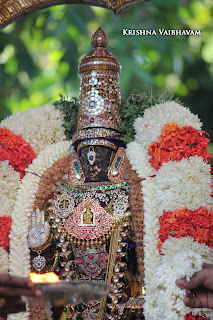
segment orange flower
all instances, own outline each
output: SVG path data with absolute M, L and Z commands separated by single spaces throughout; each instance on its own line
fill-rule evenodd
M 151 157 L 149 161 L 153 167 L 157 170 L 161 167 L 163 163 L 172 160 L 180 161 L 183 158 L 188 158 L 191 156 L 198 156 L 202 157 L 205 162 L 210 162 L 211 156 L 207 150 L 209 139 L 205 137 L 206 132 L 197 130 L 190 126 L 186 126 L 179 128 L 176 123 L 172 123 L 168 124 L 165 124 L 165 129 L 162 130 L 162 133 L 157 142 L 153 142 L 149 147 L 149 154 Z
M 205 208 L 202 207 L 199 209 L 191 211 L 185 207 L 182 209 L 178 209 L 172 212 L 168 212 L 164 211 L 164 215 L 159 218 L 160 225 L 159 234 L 159 249 L 160 249 L 165 240 L 172 236 L 176 238 L 179 238 L 188 236 L 193 237 L 196 241 L 200 243 L 204 243 L 213 249 L 213 211 L 209 211 Z
M 9 235 L 11 227 L 11 217 L 6 216 L 2 216 L 1 218 L 0 216 L 0 247 L 2 247 L 6 250 L 9 250 Z
M 25 142 L 20 135 L 18 136 L 13 134 L 10 130 L 1 128 L 0 131 L 0 161 L 9 160 L 9 164 L 17 171 L 20 172 L 20 176 L 21 180 L 23 178 L 25 174 L 25 170 L 36 156 L 30 145 L 30 144 Z

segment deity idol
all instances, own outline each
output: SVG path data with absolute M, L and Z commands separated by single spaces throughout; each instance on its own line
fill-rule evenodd
M 83 305 L 73 306 L 65 306 L 61 319 L 121 319 L 124 307 L 129 298 L 139 296 L 141 290 L 138 282 L 139 276 L 136 267 L 135 247 L 131 208 L 129 198 L 129 185 L 125 178 L 124 168 L 128 163 L 120 130 L 121 116 L 121 100 L 119 88 L 119 75 L 121 67 L 117 59 L 105 49 L 108 44 L 108 38 L 100 27 L 93 36 L 91 42 L 94 48 L 91 52 L 82 59 L 79 68 L 81 79 L 77 131 L 73 138 L 73 144 L 75 151 L 70 156 L 67 180 L 56 186 L 54 192 L 49 195 L 42 208 L 36 208 L 32 215 L 29 231 L 28 241 L 31 252 L 32 271 L 42 273 L 51 270 L 58 274 L 61 279 L 69 280 L 78 279 L 110 283 L 114 285 L 114 292 L 108 295 L 107 301 L 103 300 L 101 304 L 95 301 Z M 141 299 L 141 309 L 143 305 L 143 299 Z M 132 261 L 127 262 L 130 256 Z M 60 318 L 59 312 L 56 317 Z
M 81 60 L 79 71 L 81 75 L 81 83 L 77 124 L 77 130 L 71 141 L 67 139 L 64 128 L 66 123 L 65 114 L 52 104 L 13 115 L 0 123 L 0 176 L 2 181 L 0 188 L 0 271 L 27 277 L 31 271 L 42 274 L 53 270 L 61 279 L 72 281 L 78 279 L 114 284 L 114 291 L 101 301 L 94 301 L 84 304 L 63 306 L 63 308 L 47 309 L 32 308 L 25 313 L 10 316 L 8 320 L 64 320 L 71 319 L 98 320 L 107 319 L 190 320 L 213 319 L 213 311 L 206 309 L 190 309 L 184 305 L 183 300 L 186 292 L 175 285 L 176 279 L 190 277 L 202 268 L 203 263 L 213 263 L 213 211 L 212 182 L 210 161 L 211 156 L 207 150 L 209 140 L 202 128 L 200 120 L 187 109 L 173 101 L 159 103 L 145 110 L 143 116 L 139 116 L 134 122 L 135 140 L 125 146 L 120 128 L 122 108 L 119 87 L 120 63 L 106 49 L 108 38 L 100 27 L 92 37 L 93 50 Z M 11 226 L 10 238 L 8 235 Z

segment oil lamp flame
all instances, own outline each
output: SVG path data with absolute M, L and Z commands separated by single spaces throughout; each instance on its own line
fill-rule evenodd
M 47 282 L 51 283 L 60 282 L 59 277 L 54 273 L 53 272 L 49 272 L 49 273 L 40 274 L 32 273 L 29 274 L 30 278 L 31 281 L 35 283 L 40 283 Z

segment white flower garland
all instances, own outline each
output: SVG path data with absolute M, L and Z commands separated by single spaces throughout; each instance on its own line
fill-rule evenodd
M 183 299 L 186 293 L 186 290 L 182 290 L 176 286 L 175 281 L 180 278 L 191 277 L 196 272 L 202 270 L 203 263 L 213 263 L 213 250 L 204 244 L 199 244 L 189 237 L 179 239 L 173 238 L 166 240 L 162 247 L 161 265 L 156 269 L 154 277 L 151 280 L 149 284 L 150 298 L 146 306 L 146 310 L 148 314 L 147 319 L 160 319 L 168 320 L 172 319 L 177 320 L 184 320 L 184 316 L 192 311 L 196 314 L 200 314 L 208 316 L 211 320 L 213 317 L 213 311 L 206 309 L 194 309 L 186 307 L 183 302 Z
M 0 247 L 0 274 L 4 273 L 8 273 L 9 267 L 9 261 L 8 256 L 9 256 L 7 251 L 4 248 Z
M 62 112 L 58 110 L 55 106 L 51 105 L 45 105 L 38 108 L 33 108 L 29 109 L 25 112 L 20 112 L 12 115 L 0 123 L 0 128 L 6 128 L 10 130 L 16 135 L 21 135 L 24 140 L 30 144 L 34 152 L 37 154 L 42 150 L 49 145 L 64 141 L 66 140 L 65 131 L 63 125 L 64 116 Z
M 139 117 L 135 122 L 134 125 L 136 132 L 136 140 L 142 145 L 146 148 L 154 141 L 158 141 L 158 137 L 161 135 L 162 129 L 164 129 L 165 124 L 168 124 L 173 122 L 177 123 L 178 127 L 189 126 L 193 127 L 194 129 L 201 130 L 202 124 L 198 118 L 198 116 L 191 113 L 189 109 L 184 107 L 173 101 L 170 101 L 165 103 L 156 105 L 152 107 L 145 110 L 143 118 Z
M 145 180 L 141 181 L 144 204 L 144 256 L 146 300 L 144 311 L 146 320 L 184 320 L 185 315 L 193 311 L 194 314 L 206 315 L 209 319 L 213 319 L 213 311 L 199 309 L 195 310 L 185 307 L 182 299 L 185 295 L 185 291 L 178 288 L 175 283 L 176 279 L 192 275 L 201 269 L 204 262 L 209 263 L 213 263 L 213 250 L 204 244 L 200 244 L 189 237 L 178 239 L 171 237 L 165 241 L 162 247 L 162 251 L 163 255 L 160 255 L 158 247 L 158 239 L 160 225 L 158 217 L 162 214 L 163 210 L 172 211 L 187 206 L 190 210 L 198 209 L 202 206 L 208 209 L 212 208 L 210 166 L 197 156 L 179 161 L 170 161 L 166 163 L 157 171 L 152 168 L 149 162 L 148 147 L 153 141 L 157 141 L 160 134 L 166 123 L 176 122 L 179 127 L 188 125 L 198 130 L 201 130 L 201 121 L 187 109 L 174 102 L 169 102 L 164 104 L 158 105 L 146 110 L 144 114 L 144 118 L 138 118 L 135 122 L 136 136 L 136 140 L 128 145 L 127 150 L 127 155 L 134 170 L 136 170 L 139 176 Z
M 17 192 L 20 182 L 20 174 L 14 170 L 12 166 L 9 165 L 9 161 L 0 161 L 0 182 L 1 180 L 0 187 L 0 216 L 5 216 L 3 215 L 10 216 L 12 211 L 12 210 L 15 203 Z
M 201 313 L 213 320 L 213 311 L 198 309 L 194 310 L 186 307 L 182 301 L 185 295 L 185 291 L 178 288 L 175 283 L 176 279 L 191 276 L 196 272 L 201 270 L 203 263 L 213 263 L 213 250 L 204 244 L 200 244 L 189 237 L 178 239 L 172 237 L 165 241 L 162 247 L 162 255 L 159 254 L 158 243 L 158 237 L 160 225 L 157 215 L 157 203 L 156 190 L 158 186 L 154 177 L 142 181 L 142 191 L 144 199 L 144 250 L 145 256 L 144 260 L 145 272 L 146 301 L 144 309 L 145 320 L 184 320 L 184 316 L 193 311 L 196 315 Z
M 188 159 L 184 158 L 180 161 L 171 161 L 164 163 L 160 169 L 156 173 L 155 181 L 157 186 L 156 193 L 156 197 L 158 212 L 158 216 L 163 215 L 163 210 L 170 211 L 174 211 L 177 209 L 181 209 L 186 206 L 190 210 L 195 210 L 205 206 L 209 211 L 213 204 L 213 198 L 211 197 L 212 189 L 212 184 L 210 172 L 211 169 L 209 164 L 205 163 L 201 157 L 193 156 Z
M 28 168 L 27 171 L 33 173 L 27 173 L 22 180 L 14 208 L 12 214 L 12 222 L 13 220 L 10 236 L 10 254 L 9 259 L 10 275 L 17 275 L 25 277 L 29 277 L 30 267 L 30 251 L 27 244 L 28 226 L 29 226 L 32 209 L 35 199 L 35 195 L 38 190 L 41 177 L 47 169 L 48 169 L 56 162 L 65 156 L 70 155 L 71 143 L 66 141 L 67 142 L 62 142 L 49 146 L 39 154 Z M 28 320 L 29 316 L 29 312 L 12 315 L 8 318 L 11 320 Z
M 134 141 L 126 145 L 127 146 L 126 153 L 132 167 L 132 169 L 136 171 L 139 177 L 143 179 L 154 174 L 155 174 L 155 170 L 148 161 L 151 156 L 148 155 L 148 149 L 146 149 L 142 146 L 136 141 Z

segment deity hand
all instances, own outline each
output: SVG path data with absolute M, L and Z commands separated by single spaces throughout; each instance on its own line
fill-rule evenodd
M 44 213 L 44 211 L 39 212 L 41 211 L 38 209 L 36 209 L 36 211 L 32 213 L 31 219 L 31 223 L 29 227 L 28 236 L 28 244 L 30 248 L 35 248 L 39 249 L 39 248 L 43 247 L 44 244 L 46 244 L 50 237 L 50 229 L 49 224 L 46 220 L 45 222 Z

